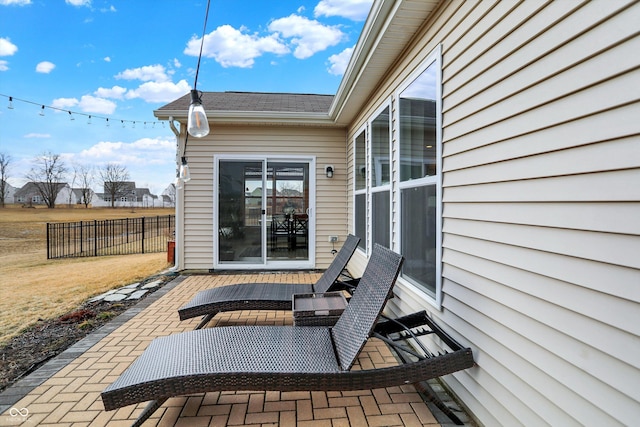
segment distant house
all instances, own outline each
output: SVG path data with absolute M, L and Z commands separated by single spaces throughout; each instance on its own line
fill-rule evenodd
M 376 243 L 402 254 L 406 259 L 385 311 L 394 316 L 424 310 L 452 336 L 472 349 L 477 366 L 442 378 L 480 426 L 636 426 L 640 417 L 640 188 L 640 35 L 638 28 L 640 1 L 526 1 L 376 0 L 335 95 L 204 92 L 202 99 L 213 132 L 185 143 L 189 94 L 154 111 L 158 119 L 179 121 L 178 157 L 187 156 L 192 180 L 178 186 L 176 209 L 176 266 L 180 270 L 326 268 L 332 260 L 332 235 L 341 243 L 349 232 L 362 238 L 348 271 L 359 278 Z M 272 252 L 268 231 L 272 218 L 284 208 L 283 188 L 293 188 L 302 187 L 301 209 L 308 211 L 308 247 Z M 260 221 L 254 222 L 247 209 L 249 198 L 261 197 Z M 236 229 L 230 239 L 218 231 L 233 220 Z M 236 256 L 228 258 L 230 244 Z
M 156 207 L 158 204 L 158 196 L 152 194 L 148 188 L 137 188 L 135 182 L 123 182 L 115 196 L 115 200 L 113 206 L 118 207 Z M 108 190 L 110 186 L 107 185 L 103 187 L 103 193 L 96 193 L 91 206 L 98 207 L 109 207 L 113 205 L 111 200 L 112 196 Z
M 26 205 L 47 205 L 41 193 L 38 188 L 38 185 L 46 185 L 43 183 L 28 182 L 21 188 L 15 191 L 13 199 L 14 199 L 14 203 Z M 69 203 L 70 195 L 74 197 L 71 189 L 67 183 L 57 183 L 58 191 L 55 201 L 55 205 L 61 205 Z M 72 199 L 72 203 L 76 202 Z

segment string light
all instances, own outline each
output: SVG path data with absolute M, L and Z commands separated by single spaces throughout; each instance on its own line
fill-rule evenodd
M 205 36 L 210 5 L 210 0 L 207 0 L 207 5 L 206 9 L 200 49 L 197 64 L 194 81 L 194 86 L 190 93 L 191 101 L 188 111 L 187 126 L 187 131 L 185 135 L 184 147 L 181 159 L 177 180 L 177 189 L 182 189 L 185 183 L 191 180 L 191 175 L 186 154 L 187 144 L 189 135 L 199 138 L 209 135 L 210 130 L 207 117 L 202 102 L 201 97 L 202 93 L 197 90 L 197 84 Z
M 206 9 L 203 29 L 200 50 L 197 63 L 194 81 L 194 88 L 190 91 L 191 102 L 188 111 L 187 132 L 191 135 L 199 138 L 207 136 L 209 134 L 210 130 L 204 107 L 201 100 L 202 92 L 197 90 L 197 84 L 202 53 L 210 5 L 210 0 L 208 0 Z
M 0 97 L 4 97 L 8 99 L 8 103 L 7 108 L 11 110 L 15 109 L 14 105 L 14 101 L 20 102 L 33 105 L 40 106 L 39 113 L 40 116 L 45 116 L 45 110 L 50 109 L 55 111 L 66 112 L 68 115 L 71 122 L 75 120 L 75 115 L 87 117 L 87 124 L 91 124 L 93 120 L 105 120 L 107 127 L 110 127 L 110 119 L 105 116 L 100 116 L 64 109 L 43 104 L 2 94 L 0 94 Z M 122 128 L 125 128 L 126 123 L 131 123 L 134 129 L 136 123 L 144 123 L 146 128 L 146 123 L 152 123 L 154 128 L 156 123 L 161 123 L 164 129 L 164 121 L 155 122 L 157 121 L 151 122 L 121 119 Z

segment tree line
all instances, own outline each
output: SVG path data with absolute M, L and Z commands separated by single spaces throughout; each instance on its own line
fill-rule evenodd
M 66 164 L 60 154 L 45 152 L 33 158 L 31 168 L 25 177 L 28 181 L 32 182 L 41 198 L 48 208 L 55 208 L 56 199 L 63 186 L 59 184 L 71 182 L 70 186 L 80 189 L 80 201 L 87 209 L 95 193 L 91 188 L 94 184 L 102 184 L 105 193 L 111 196 L 111 207 L 115 207 L 115 200 L 122 195 L 128 187 L 129 173 L 126 166 L 115 163 L 108 163 L 101 167 L 74 164 L 70 167 Z M 0 151 L 0 207 L 4 207 L 8 188 L 7 183 L 13 158 L 8 154 Z

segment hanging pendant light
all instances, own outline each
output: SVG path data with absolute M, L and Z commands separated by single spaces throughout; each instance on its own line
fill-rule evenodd
M 191 103 L 189 107 L 187 131 L 191 136 L 200 138 L 209 134 L 210 130 L 207 117 L 201 100 L 201 92 L 195 89 L 191 91 Z

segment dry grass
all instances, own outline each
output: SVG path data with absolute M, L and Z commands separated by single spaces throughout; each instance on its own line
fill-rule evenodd
M 10 207 L 0 210 L 0 344 L 39 320 L 54 318 L 76 307 L 88 298 L 114 288 L 137 281 L 167 268 L 166 253 L 55 260 L 46 260 L 46 222 L 57 222 L 127 218 L 173 214 L 173 209 L 138 209 L 134 212 L 130 209 L 47 209 L 43 208 L 31 209 Z

